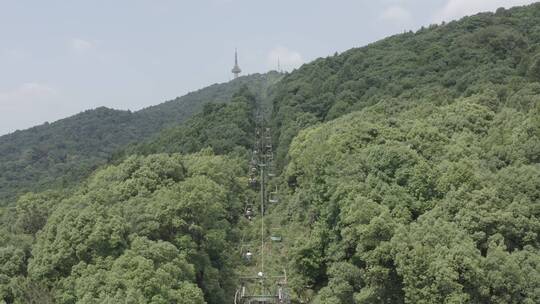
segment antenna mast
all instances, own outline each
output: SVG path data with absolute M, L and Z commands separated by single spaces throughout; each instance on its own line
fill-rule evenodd
M 239 77 L 239 76 L 242 71 L 239 66 L 238 63 L 238 56 L 237 49 L 235 49 L 235 64 L 232 70 L 231 71 L 234 75 L 234 77 L 235 79 Z

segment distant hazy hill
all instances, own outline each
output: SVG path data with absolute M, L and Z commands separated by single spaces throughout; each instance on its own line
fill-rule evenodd
M 272 72 L 265 74 L 256 74 L 242 77 L 227 83 L 215 84 L 170 101 L 135 112 L 115 110 L 102 107 L 84 112 L 49 124 L 45 124 L 0 137 L 0 205 L 5 204 L 19 194 L 29 191 L 36 191 L 61 186 L 66 186 L 79 181 L 94 169 L 107 162 L 115 151 L 124 145 L 149 138 L 167 126 L 173 126 L 182 122 L 201 110 L 206 103 L 226 103 L 244 85 L 263 98 L 269 86 L 281 78 L 281 74 Z

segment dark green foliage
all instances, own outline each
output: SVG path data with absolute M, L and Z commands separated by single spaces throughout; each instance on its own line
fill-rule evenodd
M 286 164 L 286 153 L 292 138 L 304 127 L 318 122 L 330 120 L 355 110 L 359 110 L 382 101 L 400 104 L 390 107 L 394 112 L 420 103 L 428 106 L 448 103 L 458 97 L 466 97 L 476 94 L 486 95 L 485 105 L 504 105 L 526 112 L 532 104 L 530 99 L 516 99 L 515 95 L 531 85 L 529 81 L 540 81 L 539 61 L 540 36 L 532 30 L 540 25 L 539 4 L 509 10 L 502 14 L 485 13 L 446 24 L 390 37 L 362 48 L 349 50 L 339 55 L 317 60 L 284 77 L 274 88 L 274 112 L 273 123 L 279 139 L 278 158 L 282 166 Z
M 21 244 L 4 246 L 0 250 L 1 271 L 0 276 L 0 291 L 3 299 L 18 302 L 39 302 L 39 297 L 48 297 L 56 303 L 116 303 L 120 302 L 147 303 L 223 303 L 231 300 L 234 284 L 232 247 L 235 236 L 233 229 L 241 213 L 244 196 L 243 170 L 237 159 L 215 156 L 206 152 L 187 156 L 158 154 L 146 157 L 130 157 L 118 165 L 99 171 L 80 189 L 56 203 L 32 247 L 30 260 Z M 18 222 L 31 217 L 41 219 L 42 215 L 31 212 L 36 204 L 50 205 L 58 196 L 44 194 L 22 197 L 17 208 Z M 21 225 L 25 233 L 34 233 L 37 227 Z
M 540 54 L 538 54 L 532 58 L 530 67 L 528 71 L 530 78 L 536 81 L 540 81 Z
M 527 112 L 518 112 L 514 109 L 498 105 L 496 112 L 481 104 L 487 96 L 475 95 L 465 99 L 459 98 L 449 104 L 430 108 L 428 112 L 422 104 L 391 115 L 386 114 L 392 105 L 372 106 L 330 122 L 301 131 L 291 144 L 288 156 L 290 161 L 284 173 L 286 180 L 295 182 L 289 185 L 290 196 L 288 210 L 302 210 L 300 218 L 292 217 L 290 221 L 301 221 L 309 226 L 309 237 L 298 238 L 291 265 L 297 286 L 308 286 L 319 291 L 314 303 L 351 303 L 351 297 L 358 303 L 535 303 L 539 301 L 540 271 L 540 218 L 538 184 L 540 180 L 540 167 L 536 158 L 525 156 L 524 151 L 539 148 L 538 102 L 531 104 Z M 349 262 L 358 274 L 349 279 L 337 278 L 332 268 Z M 516 139 L 510 140 L 501 147 L 499 141 L 505 138 L 494 134 L 509 134 Z M 496 155 L 504 155 L 503 162 L 496 161 Z M 529 136 L 519 136 L 525 129 Z
M 202 112 L 194 116 L 179 126 L 162 131 L 156 138 L 142 144 L 127 148 L 123 154 L 128 155 L 132 154 L 173 153 L 177 152 L 186 153 L 193 153 L 205 148 L 211 148 L 216 154 L 225 154 L 235 151 L 241 153 L 240 148 L 249 149 L 253 146 L 253 134 L 255 127 L 255 119 L 257 104 L 257 98 L 247 87 L 243 87 L 234 95 L 228 104 L 217 104 L 209 103 L 204 106 Z
M 291 254 L 292 285 L 299 298 L 311 298 L 314 303 L 534 303 L 540 302 L 540 222 L 538 185 L 540 181 L 540 98 L 536 74 L 540 37 L 531 31 L 531 26 L 540 24 L 540 4 L 492 14 L 481 14 L 444 25 L 392 37 L 365 47 L 316 61 L 287 76 L 275 88 L 273 122 L 278 137 L 279 159 L 290 196 L 287 207 L 290 221 L 307 226 L 305 234 L 299 234 Z M 350 273 L 335 272 L 346 265 Z M 359 112 L 337 118 L 354 110 Z
M 51 211 L 57 203 L 59 203 L 62 197 L 60 193 L 50 191 L 37 194 L 29 193 L 20 197 L 16 205 L 16 211 L 17 217 L 14 225 L 18 232 L 25 234 L 35 235 L 38 231 L 42 229 L 46 222 Z
M 483 14 L 446 25 L 390 38 L 361 49 L 349 51 L 339 56 L 319 60 L 286 77 L 276 88 L 274 124 L 278 127 L 280 158 L 291 196 L 286 210 L 302 210 L 290 221 L 301 221 L 308 225 L 308 237 L 298 237 L 292 256 L 293 284 L 300 298 L 306 293 L 305 286 L 309 286 L 318 295 L 313 298 L 314 303 L 533 303 L 539 302 L 540 270 L 540 222 L 538 186 L 540 179 L 539 155 L 540 149 L 539 93 L 534 70 L 540 38 L 529 30 L 530 23 L 540 23 L 540 5 L 509 10 L 503 15 Z M 289 147 L 290 140 L 307 125 L 335 118 L 354 109 L 362 111 L 300 132 Z M 346 263 L 354 274 L 352 278 L 337 276 L 332 269 Z
M 102 108 L 97 108 L 51 124 L 47 124 L 0 137 L 0 201 L 11 199 L 17 194 L 32 190 L 36 191 L 52 187 L 64 187 L 72 184 L 88 174 L 107 161 L 108 157 L 119 147 L 142 136 L 141 131 L 135 127 L 136 117 L 133 113 Z
M 196 115 L 141 142 L 123 148 L 114 160 L 118 164 L 101 169 L 71 192 L 30 193 L 19 198 L 15 209 L 0 209 L 0 295 L 7 303 L 138 303 L 230 303 L 237 283 L 234 270 L 239 269 L 234 247 L 239 245 L 239 231 L 255 231 L 240 224 L 243 204 L 252 195 L 245 185 L 247 151 L 253 146 L 254 113 L 268 114 L 269 100 L 274 100 L 271 122 L 274 128 L 281 167 L 280 203 L 268 209 L 268 216 L 283 224 L 285 255 L 273 259 L 288 261 L 289 279 L 295 297 L 306 302 L 339 304 L 352 303 L 540 303 L 540 84 L 537 76 L 540 41 L 540 5 L 483 14 L 395 36 L 365 47 L 311 63 L 284 77 L 270 92 L 264 85 L 239 89 L 226 100 L 205 104 Z M 40 151 L 35 150 L 24 156 L 39 163 Z
M 159 133 L 163 128 L 177 125 L 202 110 L 204 105 L 208 103 L 220 104 L 229 102 L 234 94 L 246 85 L 261 100 L 266 100 L 268 88 L 282 77 L 280 73 L 272 72 L 267 74 L 256 74 L 239 78 L 228 83 L 216 84 L 171 101 L 135 112 L 98 108 L 49 124 L 49 123 L 0 137 L 0 206 L 13 203 L 18 195 L 30 191 L 38 191 L 75 185 L 97 168 L 107 163 L 119 149 L 129 144 L 145 140 Z M 261 111 L 267 111 L 268 105 L 263 103 Z
M 35 194 L 29 193 L 20 197 L 15 208 L 4 209 L 2 227 L 11 227 L 12 231 L 2 231 L 5 235 L 0 256 L 5 265 L 0 274 L 0 296 L 4 301 L 22 303 L 95 303 L 123 301 L 145 303 L 220 303 L 230 301 L 236 286 L 233 270 L 237 258 L 234 254 L 235 227 L 240 216 L 245 199 L 244 168 L 245 153 L 252 145 L 255 115 L 264 103 L 244 85 L 232 98 L 229 104 L 206 103 L 201 113 L 175 128 L 166 129 L 155 139 L 131 148 L 139 154 L 177 151 L 188 153 L 203 150 L 198 154 L 189 156 L 154 154 L 146 158 L 132 156 L 117 160 L 118 164 L 99 171 L 85 183 L 65 193 L 51 191 Z M 212 150 L 222 154 L 240 154 L 242 159 L 215 157 Z M 17 242 L 21 237 L 25 242 Z

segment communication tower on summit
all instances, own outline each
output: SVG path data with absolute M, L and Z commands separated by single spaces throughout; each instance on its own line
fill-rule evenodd
M 234 76 L 235 79 L 239 77 L 239 76 L 242 71 L 239 66 L 238 63 L 238 58 L 237 51 L 235 48 L 235 64 L 231 72 L 235 75 Z

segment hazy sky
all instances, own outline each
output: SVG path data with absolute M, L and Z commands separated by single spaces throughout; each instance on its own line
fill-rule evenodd
M 523 0 L 312 0 L 35 0 L 0 0 L 0 135 L 57 119 L 99 106 L 135 110 L 168 100 L 216 82 L 224 82 L 230 80 L 235 46 L 238 48 L 240 65 L 245 73 L 265 72 L 276 68 L 278 56 L 284 68 L 291 70 L 305 62 L 366 44 L 395 33 L 483 11 L 535 2 Z

